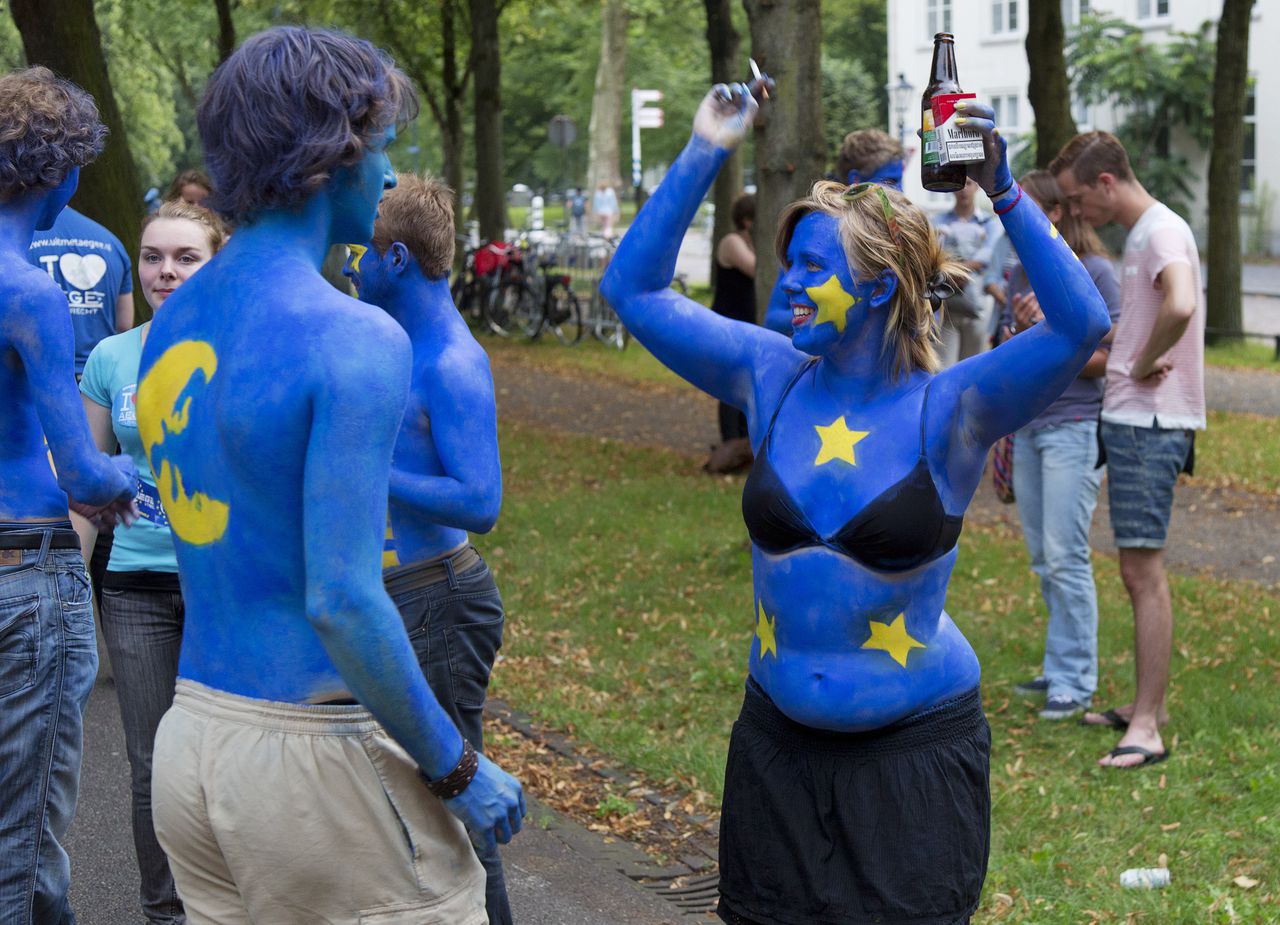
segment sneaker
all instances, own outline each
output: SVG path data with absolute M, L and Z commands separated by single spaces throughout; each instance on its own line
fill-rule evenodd
M 1048 698 L 1043 709 L 1039 713 L 1040 718 L 1047 720 L 1062 720 L 1082 713 L 1090 706 L 1082 701 L 1077 701 L 1066 695 L 1055 695 Z
M 1047 680 L 1044 676 L 1039 676 L 1033 679 L 1019 683 L 1014 686 L 1014 692 L 1020 695 L 1027 696 L 1047 695 L 1049 684 Z

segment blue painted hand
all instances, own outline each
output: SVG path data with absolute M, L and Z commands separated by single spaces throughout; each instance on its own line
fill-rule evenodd
M 991 106 L 972 99 L 956 101 L 956 109 L 962 114 L 957 120 L 957 124 L 977 131 L 982 135 L 985 157 L 984 161 L 967 165 L 967 173 L 990 196 L 994 198 L 1008 190 L 1014 184 L 1008 162 L 1006 142 L 994 123 L 994 111 Z

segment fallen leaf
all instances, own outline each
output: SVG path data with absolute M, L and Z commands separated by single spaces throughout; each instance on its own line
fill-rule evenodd
M 1233 883 L 1243 889 L 1251 889 L 1255 887 L 1259 884 L 1259 881 L 1250 877 L 1243 875 L 1239 875 L 1233 879 Z
M 1175 823 L 1163 824 L 1160 827 L 1163 832 L 1168 832 L 1173 831 L 1179 828 L 1181 824 L 1180 822 L 1173 822 Z

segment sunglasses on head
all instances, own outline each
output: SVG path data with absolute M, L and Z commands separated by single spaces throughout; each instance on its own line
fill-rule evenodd
M 851 202 L 856 201 L 873 191 L 878 195 L 881 204 L 883 217 L 894 245 L 901 246 L 899 227 L 893 206 L 882 185 L 872 182 L 862 182 L 849 187 L 842 195 L 843 200 Z

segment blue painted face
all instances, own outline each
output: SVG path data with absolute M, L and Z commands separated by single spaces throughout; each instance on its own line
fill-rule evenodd
M 848 185 L 855 185 L 861 182 L 872 182 L 895 189 L 901 189 L 904 171 L 904 162 L 900 160 L 893 160 L 882 165 L 865 178 L 856 171 L 850 171 L 847 179 Z
M 36 230 L 44 231 L 51 228 L 59 215 L 68 204 L 77 189 L 80 172 L 80 167 L 74 167 L 66 176 L 59 186 L 50 191 L 44 207 L 36 223 Z
M 333 215 L 332 239 L 339 242 L 354 241 L 368 241 L 372 236 L 378 207 L 383 191 L 396 187 L 396 176 L 387 153 L 387 148 L 397 135 L 393 124 L 371 141 L 362 159 L 354 165 L 337 169 L 332 176 L 333 192 L 332 202 Z
M 824 213 L 815 212 L 806 215 L 797 223 L 787 250 L 788 267 L 782 285 L 792 309 L 793 343 L 796 348 L 815 356 L 826 354 L 843 339 L 847 331 L 859 329 L 865 318 L 874 282 L 861 282 L 854 280 L 844 251 L 840 244 L 836 219 Z

